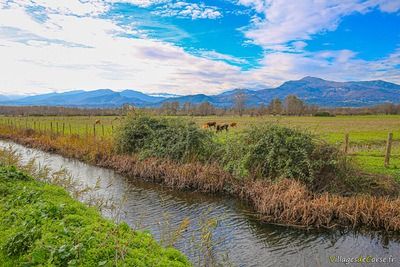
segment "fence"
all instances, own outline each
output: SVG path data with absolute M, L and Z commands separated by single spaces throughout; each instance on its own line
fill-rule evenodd
M 384 158 L 383 163 L 384 167 L 389 167 L 390 163 L 391 155 L 392 151 L 393 139 L 393 133 L 389 132 L 388 135 L 387 139 L 385 143 L 385 150 L 383 158 Z M 347 155 L 349 155 L 350 143 L 350 134 L 348 133 L 347 132 L 344 136 L 343 148 L 343 152 Z
M 100 137 L 105 138 L 113 136 L 116 125 L 112 123 L 105 123 L 107 124 L 99 123 L 81 123 L 61 121 L 55 121 L 32 119 L 27 118 L 23 119 L 24 118 L 0 118 L 0 125 L 6 126 L 13 129 L 20 129 L 18 130 L 30 129 L 41 134 L 60 135 L 64 136 L 71 135 L 77 135 L 83 137 Z

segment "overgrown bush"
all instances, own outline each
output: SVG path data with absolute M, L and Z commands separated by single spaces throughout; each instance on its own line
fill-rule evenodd
M 254 178 L 268 178 L 273 180 L 281 178 L 290 178 L 299 180 L 309 184 L 313 183 L 316 178 L 327 173 L 336 172 L 339 165 L 341 154 L 336 148 L 322 142 L 317 142 L 311 134 L 294 129 L 276 125 L 266 125 L 250 128 L 242 137 L 232 140 L 227 143 L 227 148 L 223 162 L 227 169 L 237 175 L 242 176 L 250 176 Z
M 213 140 L 210 132 L 200 129 L 195 123 L 183 120 L 175 119 L 170 119 L 153 117 L 141 114 L 133 114 L 128 117 L 120 128 L 116 137 L 116 147 L 120 153 L 139 154 L 142 158 L 153 157 L 166 158 L 181 162 L 186 162 L 196 160 L 203 161 L 209 159 L 214 152 L 217 145 Z

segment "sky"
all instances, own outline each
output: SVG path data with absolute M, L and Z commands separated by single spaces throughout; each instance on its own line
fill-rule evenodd
M 0 94 L 25 94 L 68 91 L 77 89 L 90 90 L 108 88 L 117 91 L 131 89 L 149 93 L 194 94 L 198 93 L 213 94 L 236 88 L 258 89 L 275 87 L 288 80 L 296 80 L 308 75 L 336 81 L 365 80 L 384 80 L 400 84 L 400 0 L 207 0 L 201 1 L 173 0 L 0 0 Z

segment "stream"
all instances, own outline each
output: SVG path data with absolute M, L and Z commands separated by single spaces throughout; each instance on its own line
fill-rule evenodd
M 308 231 L 258 222 L 257 217 L 245 203 L 225 196 L 219 196 L 194 192 L 184 192 L 171 189 L 164 186 L 141 181 L 137 179 L 122 176 L 110 170 L 89 165 L 73 159 L 68 159 L 58 155 L 43 152 L 39 150 L 27 148 L 9 141 L 0 141 L 0 147 L 7 147 L 12 146 L 22 157 L 25 162 L 33 158 L 37 160 L 37 164 L 45 164 L 55 171 L 65 167 L 74 179 L 80 183 L 89 186 L 98 185 L 98 190 L 92 193 L 106 200 L 110 199 L 120 203 L 120 218 L 129 224 L 132 228 L 140 230 L 148 229 L 158 241 L 166 242 L 175 239 L 174 246 L 187 255 L 194 264 L 209 265 L 210 258 L 224 266 L 360 266 L 400 266 L 400 236 L 394 237 L 386 236 L 372 232 L 363 233 L 347 230 L 316 230 Z M 349 258 L 359 258 L 370 256 L 369 260 L 393 260 L 393 263 L 349 264 L 330 262 L 336 260 L 345 261 Z M 187 227 L 175 238 L 173 234 L 184 221 L 188 222 Z M 208 233 L 213 234 L 208 244 L 204 237 Z M 104 217 L 111 217 L 111 212 L 103 212 Z M 203 258 L 208 258 L 206 264 Z

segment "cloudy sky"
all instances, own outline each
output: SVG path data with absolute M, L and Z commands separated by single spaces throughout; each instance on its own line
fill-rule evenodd
M 0 0 L 0 93 L 37 93 L 81 89 L 88 90 L 107 88 L 115 90 L 134 89 L 146 92 L 165 92 L 181 94 L 205 93 L 212 94 L 234 88 L 263 88 L 276 86 L 287 80 L 298 79 L 304 76 L 313 76 L 340 81 L 380 79 L 400 83 L 400 0 L 300 0 L 206 0 L 202 1 L 144 0 Z

